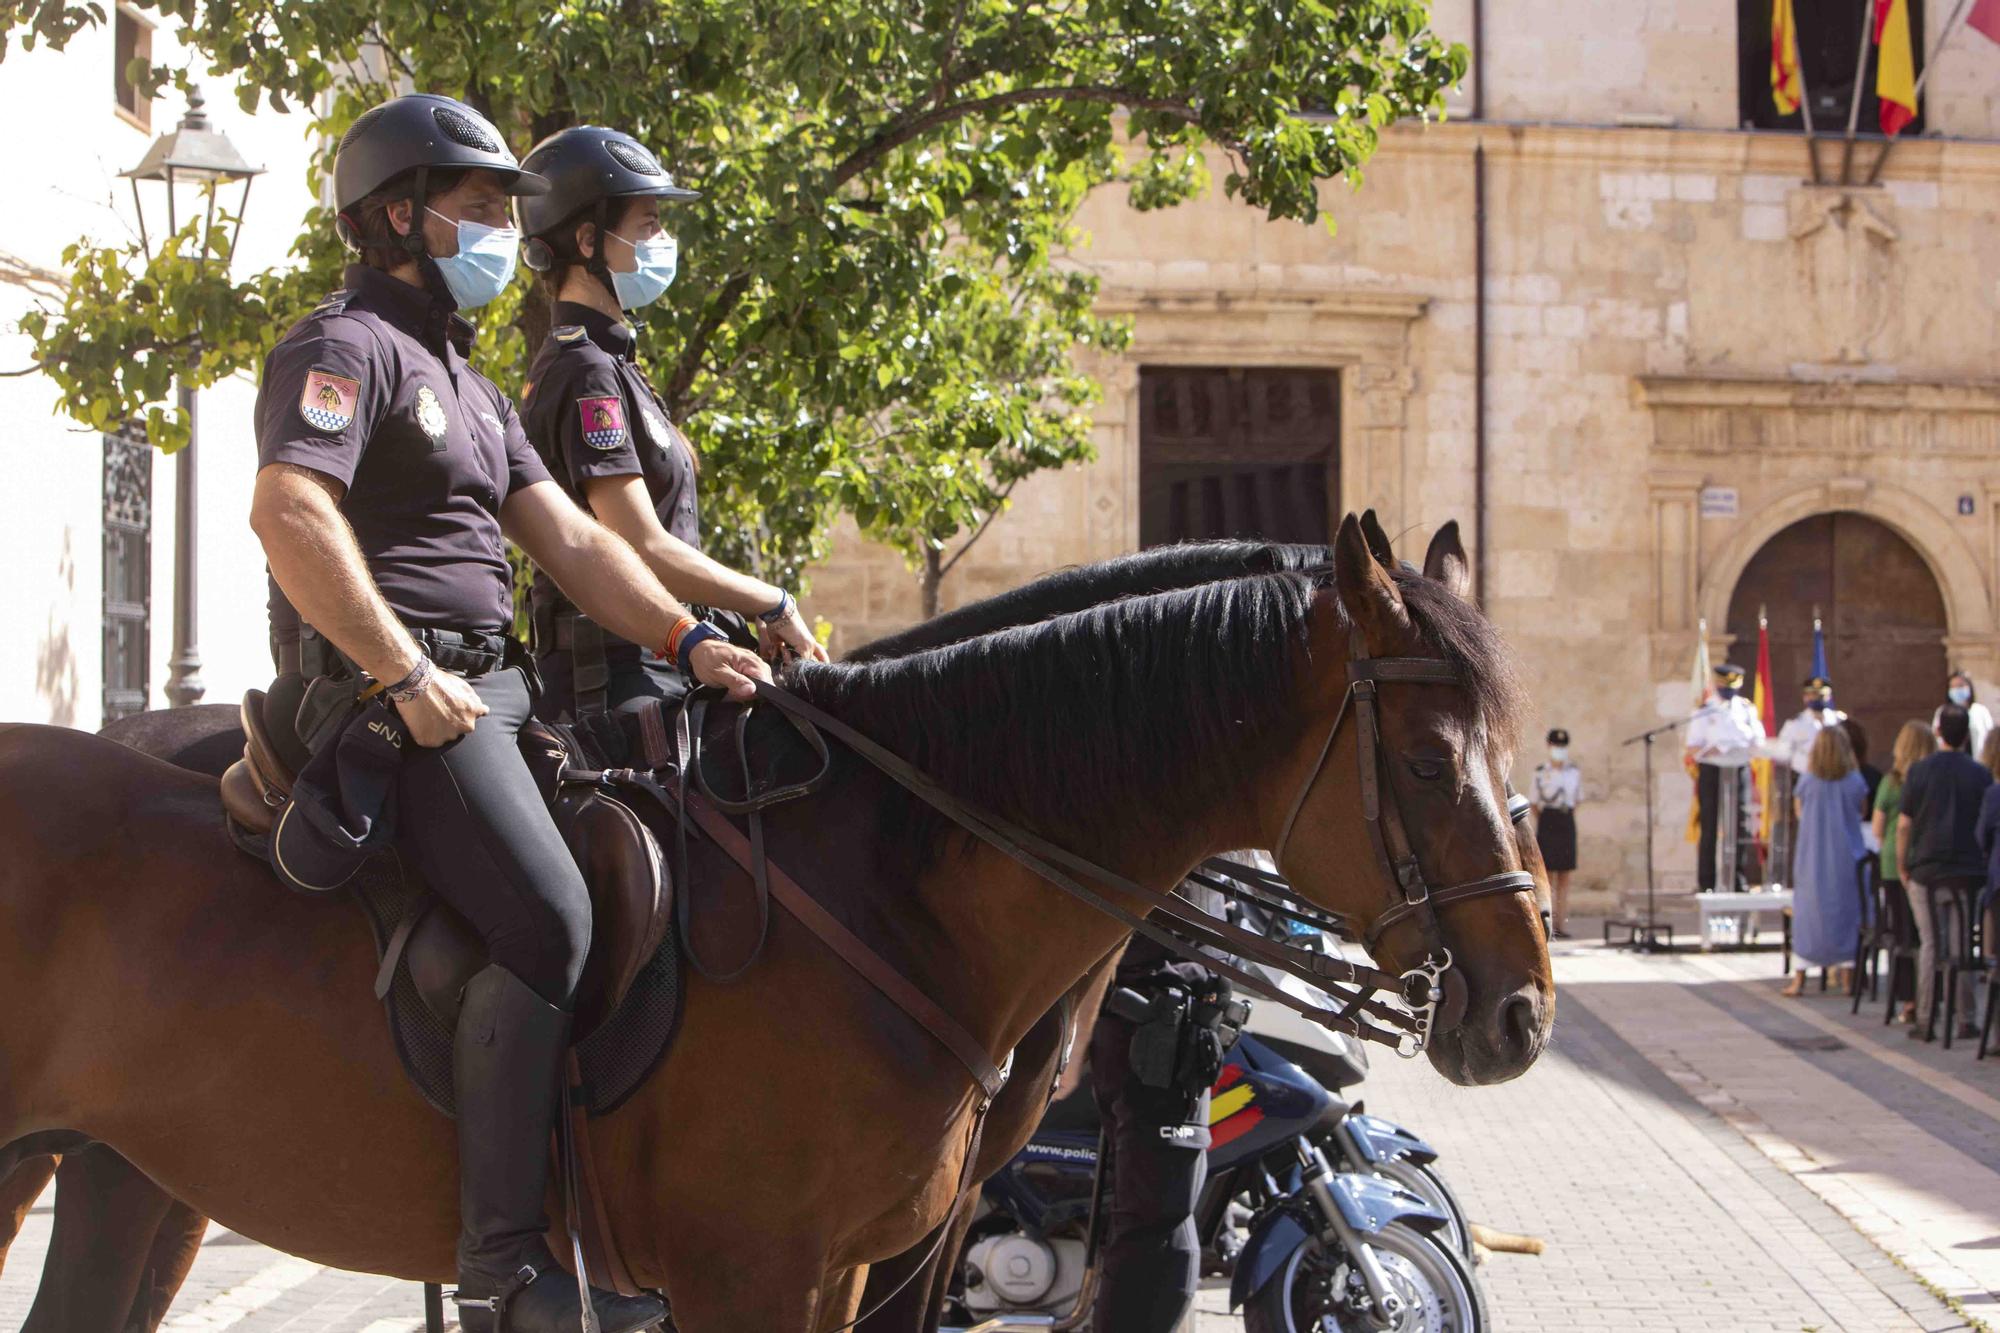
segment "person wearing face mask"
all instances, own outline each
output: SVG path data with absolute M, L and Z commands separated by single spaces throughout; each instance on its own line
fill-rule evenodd
M 523 198 L 519 207 L 528 242 L 525 258 L 553 303 L 553 327 L 531 365 L 521 408 L 528 439 L 568 494 L 632 547 L 664 587 L 703 610 L 709 624 L 776 661 L 784 654 L 826 660 L 790 592 L 728 568 L 702 553 L 697 503 L 698 459 L 636 360 L 636 336 L 626 316 L 662 298 L 676 274 L 677 243 L 663 225 L 662 208 L 699 197 L 676 183 L 641 143 L 618 130 L 584 125 L 557 132 L 532 149 L 522 165 L 551 181 L 548 193 Z M 544 717 L 578 723 L 616 763 L 664 743 L 664 729 L 643 726 L 639 715 L 683 693 L 681 675 L 584 614 L 558 582 L 538 567 L 532 589 L 537 658 L 545 679 Z
M 1983 754 L 1987 736 L 1993 728 L 1992 714 L 1985 705 L 1976 701 L 1973 683 L 1969 675 L 1962 670 L 1954 670 L 1947 680 L 1947 703 L 1966 710 L 1970 728 L 1969 751 L 1975 755 Z M 1931 725 L 1935 734 L 1938 728 L 1944 705 L 1934 711 Z
M 1532 806 L 1538 845 L 1551 885 L 1551 931 L 1553 938 L 1566 939 L 1567 897 L 1570 877 L 1577 865 L 1577 839 L 1574 813 L 1581 800 L 1581 773 L 1569 758 L 1570 735 L 1565 729 L 1556 728 L 1547 733 L 1548 762 L 1536 766 L 1533 781 Z
M 704 633 L 623 543 L 575 507 L 535 455 L 507 398 L 466 360 L 474 332 L 461 313 L 491 301 L 512 279 L 519 235 L 509 226 L 509 198 L 547 190 L 547 181 L 518 165 L 494 124 L 453 98 L 412 93 L 363 112 L 339 144 L 333 172 L 338 235 L 359 256 L 339 290 L 290 330 L 267 357 L 255 414 L 259 461 L 251 515 L 272 575 L 273 644 L 281 679 L 324 678 L 351 702 L 364 692 L 381 698 L 410 743 L 397 746 L 390 809 L 410 863 L 482 936 L 491 962 L 464 987 L 453 1059 L 461 1217 L 456 1298 L 466 1333 L 571 1333 L 583 1327 L 582 1295 L 543 1242 L 549 1149 L 574 998 L 592 931 L 587 889 L 518 746 L 538 689 L 532 661 L 509 633 L 513 620 L 508 538 L 577 594 L 587 612 L 630 640 L 659 646 L 706 681 L 745 699 L 769 671 L 758 656 Z M 665 1316 L 660 1301 L 591 1291 L 596 1326 L 606 1333 L 634 1333 Z M 282 851 L 291 822 L 281 818 L 274 840 Z
M 1722 769 L 1744 769 L 1767 736 L 1754 705 L 1740 693 L 1745 673 L 1740 667 L 1727 663 L 1713 668 L 1715 697 L 1698 709 L 1687 725 L 1686 756 L 1697 765 L 1697 794 L 1700 831 L 1697 874 L 1698 887 L 1704 892 L 1716 889 L 1716 850 L 1722 813 Z M 1751 842 L 1744 820 L 1747 779 L 1739 773 L 1736 808 L 1730 815 L 1737 823 L 1739 848 L 1747 849 Z M 1737 882 L 1726 887 L 1732 890 L 1744 887 L 1747 857 L 1738 856 Z
M 1825 676 L 1812 675 L 1802 683 L 1802 709 L 1781 727 L 1776 743 L 1778 753 L 1771 757 L 1784 759 L 1796 777 L 1809 772 L 1811 751 L 1820 731 L 1826 727 L 1843 723 L 1848 716 L 1833 705 L 1833 685 Z

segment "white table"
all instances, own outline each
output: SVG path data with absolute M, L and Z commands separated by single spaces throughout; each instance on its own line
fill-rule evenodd
M 1745 927 L 1753 938 L 1759 925 L 1757 918 L 1760 913 L 1787 911 L 1793 904 L 1794 892 L 1785 888 L 1765 891 L 1741 892 L 1699 892 L 1694 895 L 1700 916 L 1701 946 L 1704 951 L 1712 950 L 1715 941 L 1713 924 L 1719 917 L 1736 922 L 1736 943 L 1745 943 Z

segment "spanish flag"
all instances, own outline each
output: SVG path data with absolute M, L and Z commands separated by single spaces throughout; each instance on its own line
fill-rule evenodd
M 1772 0 L 1771 27 L 1772 43 L 1771 85 L 1774 106 L 1779 115 L 1789 115 L 1800 109 L 1801 85 L 1797 47 L 1797 37 L 1792 0 Z
M 1895 135 L 1912 122 L 1917 112 L 1916 79 L 1908 0 L 1875 0 L 1874 39 L 1876 46 L 1876 93 L 1878 98 L 1880 127 L 1885 135 Z
M 1775 695 L 1773 685 L 1767 621 L 1764 609 L 1760 607 L 1758 627 L 1758 645 L 1753 692 L 1753 705 L 1764 727 L 1767 736 L 1776 736 Z M 1774 818 L 1772 799 L 1772 761 L 1768 758 L 1753 758 L 1750 767 L 1759 806 L 1759 842 L 1768 849 Z

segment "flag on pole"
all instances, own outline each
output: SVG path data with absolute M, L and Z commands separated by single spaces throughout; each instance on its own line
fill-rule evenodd
M 1768 737 L 1776 734 L 1775 695 L 1772 678 L 1767 620 L 1764 609 L 1760 607 L 1758 630 L 1758 647 L 1753 688 L 1753 704 Z M 1767 849 L 1770 843 L 1774 814 L 1771 797 L 1772 787 L 1772 761 L 1767 757 L 1752 758 L 1750 767 L 1759 811 L 1759 840 Z
M 1691 712 L 1700 709 L 1709 698 L 1713 680 L 1706 636 L 1706 620 L 1698 621 L 1698 635 L 1691 676 Z M 1693 787 L 1686 837 L 1687 842 L 1699 843 L 1700 832 L 1698 782 L 1698 767 L 1691 758 L 1683 758 Z
M 1771 23 L 1772 42 L 1771 81 L 1773 105 L 1780 115 L 1790 115 L 1799 109 L 1801 98 L 1801 81 L 1797 48 L 1797 35 L 1792 0 L 1772 0 Z M 2000 0 L 1981 0 L 1999 6 Z
M 1823 680 L 1831 680 L 1827 662 L 1822 621 L 1816 607 L 1813 622 L 1813 656 L 1812 675 Z
M 2000 0 L 1975 0 L 1967 20 L 1967 25 L 1995 42 L 2000 44 Z
M 1876 48 L 1876 93 L 1878 98 L 1880 126 L 1884 134 L 1894 136 L 1913 121 L 1917 112 L 1916 77 L 1908 0 L 1875 0 L 1874 41 Z

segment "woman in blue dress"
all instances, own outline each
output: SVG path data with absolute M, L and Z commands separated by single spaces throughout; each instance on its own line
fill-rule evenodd
M 1823 727 L 1811 748 L 1806 772 L 1799 776 L 1795 790 L 1799 832 L 1794 857 L 1793 956 L 1799 966 L 1783 994 L 1794 997 L 1803 991 L 1807 964 L 1831 969 L 1829 984 L 1843 989 L 1847 984 L 1863 914 L 1857 867 L 1866 852 L 1860 820 L 1867 795 L 1865 779 L 1860 775 L 1851 742 L 1842 726 Z

